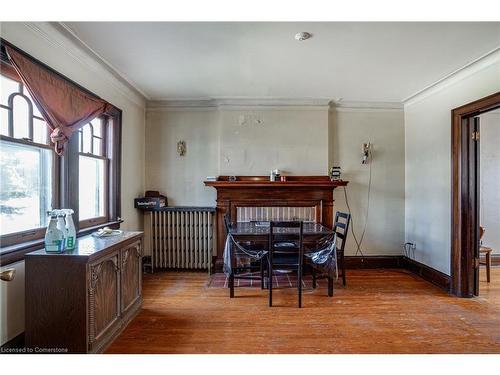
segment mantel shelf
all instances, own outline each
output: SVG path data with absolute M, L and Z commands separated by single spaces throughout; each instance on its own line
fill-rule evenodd
M 236 181 L 230 181 L 228 176 L 221 176 L 215 181 L 204 181 L 204 185 L 216 188 L 295 188 L 299 187 L 310 188 L 334 188 L 347 185 L 349 181 L 337 180 L 331 181 L 328 176 L 286 176 L 287 181 L 269 181 L 269 176 L 236 176 Z

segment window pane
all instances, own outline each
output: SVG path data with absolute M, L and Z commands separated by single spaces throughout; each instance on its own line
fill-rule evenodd
M 91 129 L 89 123 L 82 128 L 83 138 L 83 148 L 81 151 L 81 152 L 86 153 L 90 153 L 91 149 L 91 145 L 90 147 L 92 137 L 91 136 Z
M 48 126 L 47 126 L 45 121 L 34 118 L 33 121 L 33 141 L 37 143 L 46 144 L 47 144 L 48 138 Z
M 29 106 L 27 100 L 21 96 L 16 95 L 13 102 L 13 112 L 14 134 L 14 138 L 28 138 L 29 136 L 28 130 L 29 114 Z
M 47 222 L 46 211 L 51 208 L 52 188 L 51 151 L 30 146 L 19 145 L 4 141 L 0 143 L 0 171 L 1 175 L 0 184 L 0 234 L 2 235 L 46 226 Z
M 93 139 L 94 145 L 94 154 L 96 155 L 103 156 L 102 153 L 102 140 L 94 137 Z
M 94 136 L 102 137 L 102 119 L 98 118 L 95 119 L 91 121 L 92 124 L 94 129 Z
M 8 114 L 9 110 L 5 108 L 1 108 L 0 106 L 0 133 L 3 135 L 8 136 Z
M 91 157 L 81 156 L 79 158 L 79 216 L 80 220 L 104 216 L 105 214 L 105 209 L 104 202 L 105 194 L 104 173 L 105 161 Z
M 19 83 L 6 77 L 2 75 L 0 75 L 0 104 L 7 105 L 8 105 L 8 98 L 11 94 L 15 92 L 19 92 Z
M 23 92 L 28 98 L 29 98 L 32 104 L 33 110 L 33 115 L 38 117 L 42 117 L 42 116 L 38 109 L 29 92 L 26 88 L 25 86 Z

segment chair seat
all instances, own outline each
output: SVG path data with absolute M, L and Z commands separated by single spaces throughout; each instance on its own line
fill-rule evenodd
M 286 242 L 278 242 L 274 244 L 274 248 L 279 249 L 283 248 L 298 249 L 298 244 L 294 242 L 288 242 L 284 241 Z
M 273 256 L 273 265 L 280 266 L 297 266 L 299 261 L 298 254 L 296 253 L 275 253 Z
M 479 252 L 482 254 L 490 253 L 492 252 L 492 248 L 484 246 L 481 246 Z

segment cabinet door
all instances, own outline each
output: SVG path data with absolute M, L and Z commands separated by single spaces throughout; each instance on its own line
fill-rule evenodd
M 119 257 L 118 251 L 89 265 L 89 284 L 88 288 L 89 302 L 88 306 L 89 312 L 88 316 L 89 320 L 89 351 L 99 345 L 99 341 L 111 332 L 120 315 L 120 310 L 119 306 L 120 300 L 119 292 L 120 284 Z
M 142 250 L 141 241 L 137 241 L 132 244 L 124 248 L 120 251 L 121 255 L 121 310 L 123 314 L 141 297 L 142 275 L 142 266 L 141 262 L 142 256 Z

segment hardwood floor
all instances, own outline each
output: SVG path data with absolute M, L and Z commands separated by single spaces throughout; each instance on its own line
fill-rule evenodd
M 267 307 L 267 292 L 259 289 L 236 289 L 236 298 L 229 300 L 227 289 L 207 287 L 207 275 L 202 273 L 165 272 L 144 276 L 144 302 L 142 310 L 112 345 L 108 348 L 107 353 L 500 353 L 500 267 L 492 269 L 492 283 L 481 282 L 481 296 L 473 299 L 462 299 L 451 296 L 431 284 L 404 270 L 349 270 L 347 288 L 342 288 L 337 282 L 333 298 L 326 297 L 326 288 L 306 291 L 303 296 L 304 308 L 296 309 L 296 290 L 284 289 L 272 293 L 276 307 Z
M 491 268 L 491 282 L 487 283 L 486 271 L 485 267 L 481 267 L 479 281 L 480 279 L 479 290 L 479 299 L 485 300 L 489 303 L 494 306 L 498 309 L 500 309 L 500 266 L 496 266 Z

